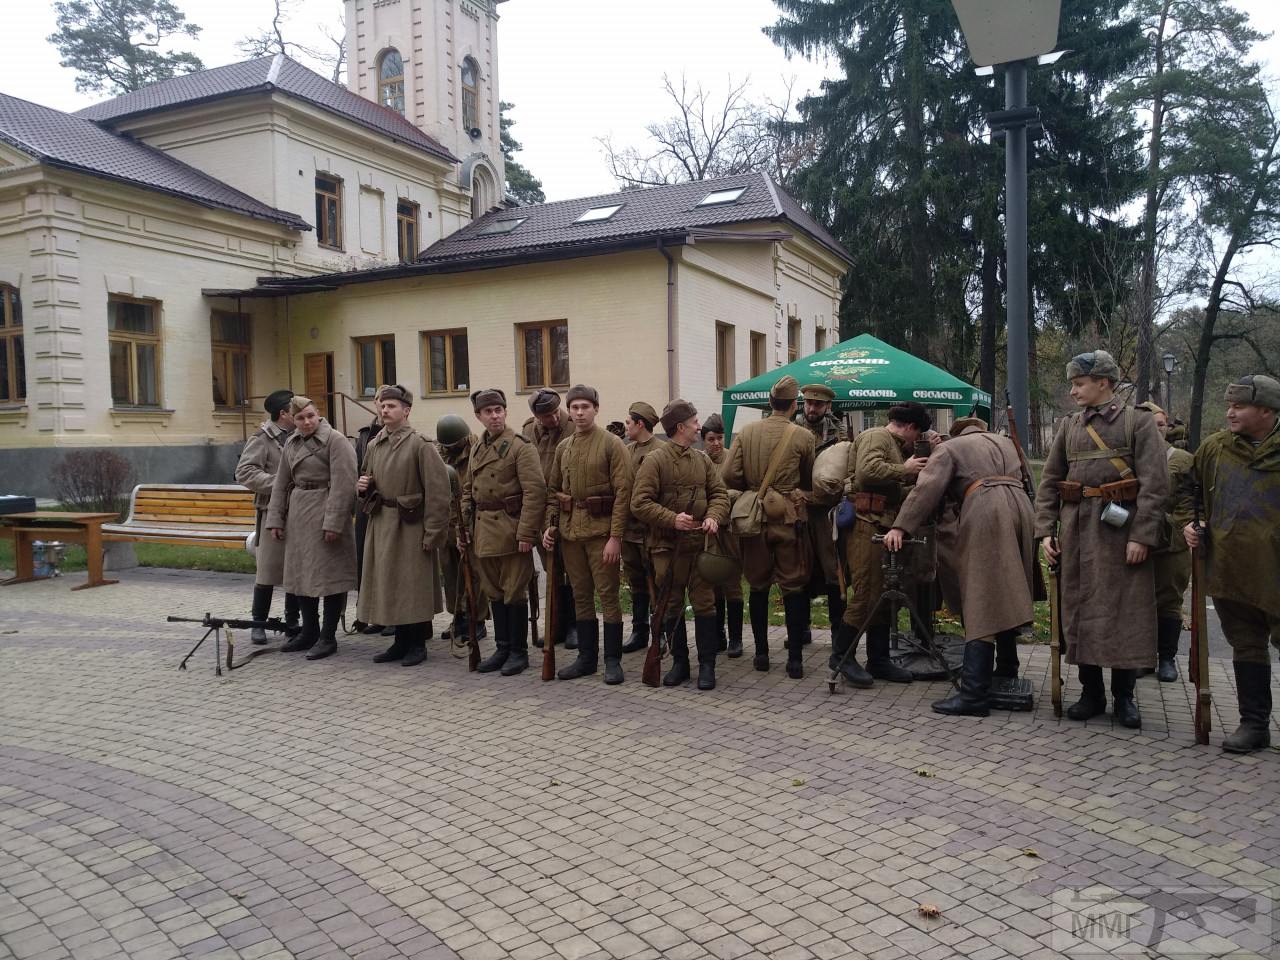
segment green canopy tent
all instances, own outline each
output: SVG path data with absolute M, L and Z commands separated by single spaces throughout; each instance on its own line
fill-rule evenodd
M 836 396 L 832 409 L 840 413 L 855 410 L 885 409 L 897 403 L 913 400 L 931 407 L 947 407 L 963 415 L 975 406 L 989 419 L 992 401 L 989 394 L 906 352 L 893 347 L 869 334 L 861 335 L 743 382 L 723 391 L 722 398 L 726 443 L 730 442 L 738 408 L 769 409 L 769 390 L 780 378 L 789 374 L 802 386 L 816 382 L 830 387 Z

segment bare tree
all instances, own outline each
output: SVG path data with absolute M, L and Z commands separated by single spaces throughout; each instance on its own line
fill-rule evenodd
M 326 42 L 326 49 L 320 49 L 288 40 L 285 36 L 285 24 L 289 21 L 291 9 L 297 0 L 273 0 L 274 12 L 270 26 L 254 34 L 247 36 L 237 43 L 238 48 L 249 57 L 257 57 L 280 54 L 301 60 L 308 60 L 325 68 L 334 84 L 342 81 L 345 65 L 345 23 L 340 21 L 336 35 L 329 26 L 321 26 L 320 31 Z

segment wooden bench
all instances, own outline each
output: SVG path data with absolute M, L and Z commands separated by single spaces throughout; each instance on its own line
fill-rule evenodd
M 239 485 L 160 484 L 139 484 L 131 493 L 129 514 L 124 522 L 102 525 L 103 540 L 110 542 L 137 542 L 238 549 L 245 550 L 248 537 L 255 529 L 256 515 L 253 492 Z

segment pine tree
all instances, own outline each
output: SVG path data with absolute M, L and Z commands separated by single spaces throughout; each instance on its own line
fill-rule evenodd
M 507 115 L 516 105 L 503 101 L 500 105 L 501 148 L 504 159 L 507 192 L 514 197 L 522 204 L 537 204 L 545 202 L 545 197 L 540 180 L 513 157 L 523 148 L 510 131 L 515 122 Z
M 61 65 L 77 70 L 76 87 L 79 91 L 108 90 L 113 93 L 134 91 L 148 84 L 204 68 L 200 59 L 191 52 L 162 52 L 167 38 L 181 36 L 196 38 L 202 29 L 186 21 L 185 15 L 169 0 L 70 0 L 55 3 L 58 30 L 47 38 L 62 55 Z

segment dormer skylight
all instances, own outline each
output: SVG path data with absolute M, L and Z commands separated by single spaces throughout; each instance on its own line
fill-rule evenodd
M 528 218 L 518 218 L 493 221 L 483 226 L 476 231 L 476 235 L 494 235 L 509 234 Z
M 715 205 L 729 204 L 737 201 L 745 191 L 747 187 L 741 187 L 719 190 L 711 192 L 694 206 L 701 207 Z
M 590 223 L 607 221 L 619 211 L 625 204 L 617 204 L 604 206 L 594 207 L 586 210 L 574 223 Z

